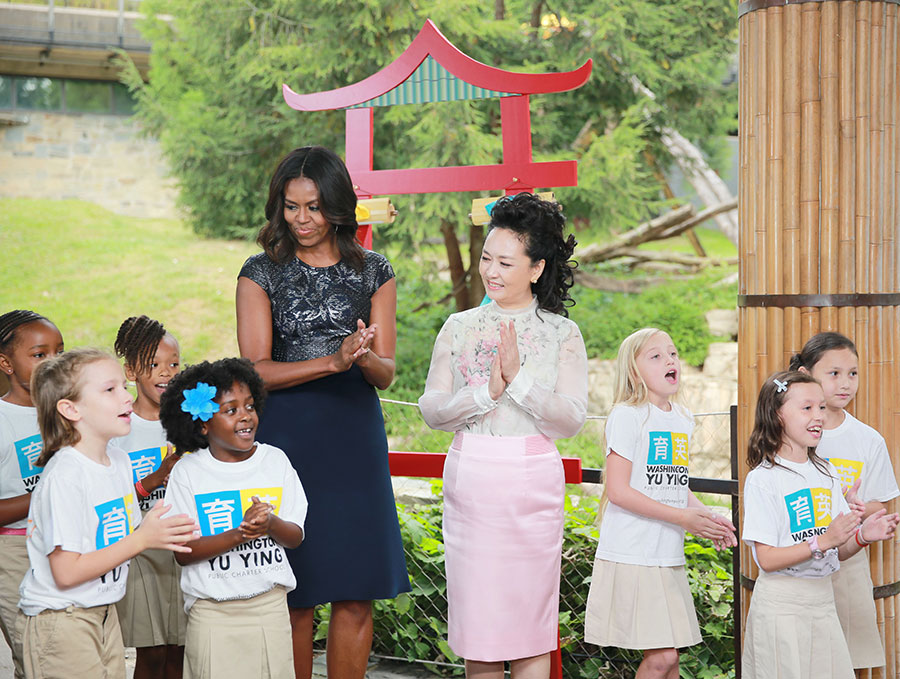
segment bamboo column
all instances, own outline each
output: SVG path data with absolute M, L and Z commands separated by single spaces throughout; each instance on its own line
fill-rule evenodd
M 860 355 L 861 388 L 850 410 L 885 435 L 896 475 L 900 469 L 900 313 L 900 239 L 896 234 L 900 220 L 900 25 L 900 0 L 747 0 L 739 4 L 740 318 L 738 420 L 739 446 L 744 448 L 752 426 L 757 394 L 762 382 L 772 373 L 783 368 L 813 333 L 835 330 L 854 339 Z M 894 541 L 870 547 L 870 558 L 880 627 L 888 664 L 859 676 L 900 679 L 900 623 L 897 618 L 900 566 Z M 741 546 L 742 609 L 745 617 L 757 571 L 748 548 Z M 748 471 L 742 458 L 741 481 Z

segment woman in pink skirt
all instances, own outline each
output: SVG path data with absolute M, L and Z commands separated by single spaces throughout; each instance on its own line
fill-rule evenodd
M 571 301 L 573 237 L 563 238 L 565 219 L 558 204 L 524 193 L 501 199 L 494 206 L 479 268 L 490 303 L 450 316 L 437 337 L 424 394 L 418 402 L 424 418 L 432 428 L 456 432 L 444 469 L 444 535 L 449 607 L 449 643 L 453 651 L 465 659 L 468 678 L 501 679 L 508 659 L 514 679 L 547 679 L 550 669 L 549 653 L 557 647 L 560 562 L 564 517 L 564 473 L 553 439 L 574 436 L 585 422 L 587 395 L 587 362 L 583 340 L 577 325 L 566 317 Z

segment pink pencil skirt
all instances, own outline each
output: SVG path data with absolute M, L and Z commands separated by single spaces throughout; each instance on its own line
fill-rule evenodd
M 564 523 L 564 474 L 561 460 L 553 441 L 543 436 L 503 437 L 457 433 L 449 450 L 444 469 L 444 509 L 443 528 L 449 609 L 448 642 L 454 653 L 468 660 L 495 661 L 528 658 L 557 649 L 561 549 Z

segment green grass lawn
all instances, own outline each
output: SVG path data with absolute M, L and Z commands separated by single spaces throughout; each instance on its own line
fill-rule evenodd
M 5 259 L 0 274 L 0 313 L 17 308 L 30 308 L 48 317 L 60 328 L 67 347 L 90 345 L 111 348 L 119 325 L 127 316 L 144 314 L 162 321 L 180 342 L 184 362 L 237 355 L 234 304 L 236 277 L 244 260 L 259 249 L 254 243 L 199 238 L 179 220 L 141 219 L 119 216 L 91 203 L 72 200 L 0 199 L 0 247 Z
M 200 238 L 181 220 L 139 219 L 119 216 L 91 203 L 71 200 L 0 199 L 0 248 L 5 258 L 0 273 L 0 314 L 15 308 L 29 308 L 45 315 L 59 326 L 68 348 L 89 345 L 111 348 L 119 325 L 129 315 L 146 314 L 163 322 L 181 343 L 183 363 L 237 355 L 234 303 L 235 279 L 245 258 L 260 250 L 253 242 Z M 580 325 L 590 357 L 613 357 L 621 340 L 638 326 L 653 325 L 669 330 L 686 361 L 698 365 L 705 357 L 708 343 L 716 340 L 707 330 L 702 313 L 710 308 L 734 306 L 736 285 L 718 287 L 713 284 L 735 267 L 714 270 L 689 281 L 672 281 L 636 295 L 603 292 L 577 287 L 572 292 L 578 302 L 570 316 Z M 452 302 L 412 312 L 421 302 L 446 295 L 448 284 L 433 274 L 444 258 L 443 248 L 426 246 L 414 256 L 398 247 L 385 248 L 398 276 L 398 333 L 397 378 L 384 397 L 416 401 L 424 384 L 435 336 L 452 307 Z M 403 450 L 445 450 L 450 435 L 429 430 L 414 406 L 385 405 L 385 414 L 391 446 Z M 599 445 L 602 423 L 591 422 L 579 436 L 558 443 L 563 454 L 582 457 L 588 465 L 597 466 L 603 461 Z M 729 256 L 730 243 L 714 231 L 700 233 L 704 246 L 717 256 Z M 691 248 L 683 237 L 668 243 L 669 249 L 687 251 Z

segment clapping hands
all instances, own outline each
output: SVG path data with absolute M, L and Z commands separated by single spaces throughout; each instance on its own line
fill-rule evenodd
M 249 540 L 259 538 L 264 536 L 268 533 L 270 524 L 274 510 L 274 506 L 268 503 L 264 503 L 256 495 L 251 498 L 252 503 L 245 513 L 239 529 L 244 540 Z
M 344 339 L 336 355 L 341 370 L 347 370 L 355 363 L 364 364 L 366 360 L 377 331 L 377 323 L 367 326 L 362 320 L 358 318 L 356 331 Z
M 491 373 L 488 385 L 490 397 L 495 401 L 500 397 L 508 384 L 512 382 L 518 374 L 521 364 L 517 341 L 517 337 L 514 322 L 509 320 L 510 323 L 500 322 L 500 336 L 497 350 L 491 365 Z

